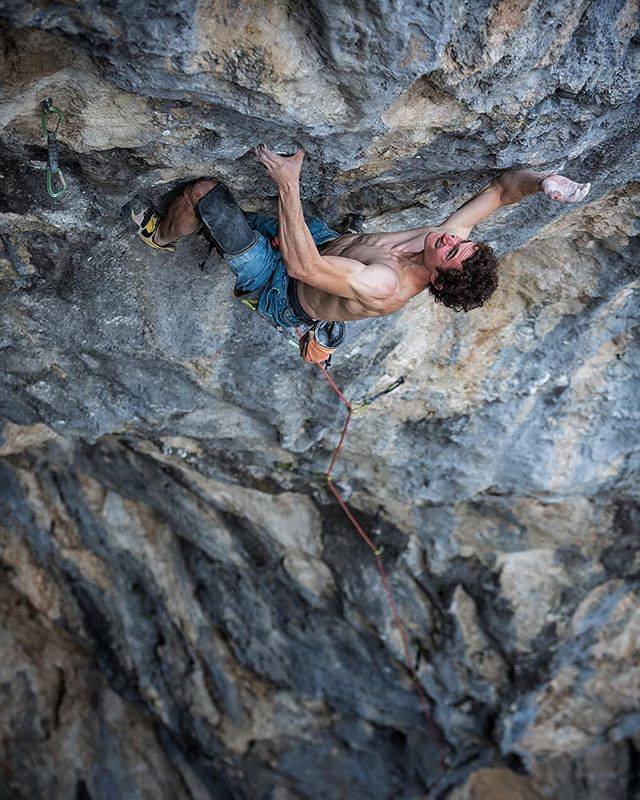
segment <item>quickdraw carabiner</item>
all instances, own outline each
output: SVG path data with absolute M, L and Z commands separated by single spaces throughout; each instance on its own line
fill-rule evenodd
M 59 166 L 58 144 L 56 136 L 61 123 L 64 121 L 64 113 L 53 105 L 52 97 L 41 102 L 42 112 L 41 124 L 43 134 L 47 140 L 48 157 L 49 165 L 46 174 L 46 186 L 48 194 L 54 199 L 59 197 L 66 192 L 67 185 Z M 58 189 L 53 189 L 53 176 L 57 175 L 60 184 Z M 56 116 L 55 127 L 49 128 L 49 116 Z
M 64 194 L 67 188 L 66 182 L 60 168 L 55 172 L 49 168 L 46 174 L 46 186 L 48 194 L 54 199 L 59 197 Z M 56 190 L 53 189 L 53 175 L 57 175 L 61 186 Z
M 42 111 L 42 119 L 41 117 L 43 135 L 46 137 L 50 133 L 56 134 L 61 124 L 64 120 L 64 113 L 56 107 L 53 104 L 52 98 L 48 98 L 42 101 L 41 105 Z M 49 115 L 55 115 L 57 119 L 56 120 L 55 128 L 51 129 L 49 126 Z

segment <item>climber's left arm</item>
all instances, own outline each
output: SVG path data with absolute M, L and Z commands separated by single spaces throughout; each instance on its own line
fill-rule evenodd
M 279 202 L 279 245 L 288 276 L 333 295 L 355 300 L 371 310 L 379 310 L 389 298 L 397 294 L 399 287 L 398 277 L 393 269 L 383 263 L 366 265 L 354 259 L 337 256 L 321 256 L 305 221 L 300 197 L 299 176 L 304 154 L 301 149 L 292 157 L 280 156 L 262 145 L 255 150 L 259 160 L 265 165 L 270 176 L 278 186 Z
M 580 202 L 590 190 L 590 184 L 578 184 L 563 176 L 546 172 L 527 170 L 512 170 L 501 174 L 480 192 L 468 201 L 442 223 L 444 229 L 466 239 L 474 226 L 488 217 L 501 207 L 517 203 L 529 196 L 541 192 L 551 199 L 563 202 Z
M 561 175 L 529 170 L 513 170 L 501 174 L 465 203 L 436 228 L 432 227 L 425 227 L 392 234 L 399 237 L 397 244 L 408 251 L 423 249 L 425 236 L 432 230 L 443 230 L 466 239 L 475 225 L 487 218 L 502 207 L 516 203 L 533 194 L 542 191 L 551 199 L 566 202 L 578 202 L 584 198 L 589 190 L 590 184 L 578 184 Z
M 385 240 L 390 241 L 396 248 L 409 252 L 417 252 L 423 249 L 425 238 L 430 231 L 444 231 L 466 239 L 474 225 L 486 218 L 503 206 L 509 203 L 505 189 L 501 182 L 497 177 L 438 226 L 426 226 L 390 234 L 385 234 Z

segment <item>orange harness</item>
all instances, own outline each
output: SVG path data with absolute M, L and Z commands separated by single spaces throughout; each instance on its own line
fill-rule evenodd
M 323 364 L 328 367 L 328 362 L 336 348 L 328 347 L 319 343 L 316 337 L 315 325 L 299 338 L 299 347 L 301 356 L 307 363 Z

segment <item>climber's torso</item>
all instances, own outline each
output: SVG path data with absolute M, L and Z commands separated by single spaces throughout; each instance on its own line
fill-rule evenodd
M 356 266 L 380 270 L 383 266 L 392 270 L 398 276 L 398 288 L 392 295 L 383 299 L 371 298 L 364 302 L 335 295 L 301 282 L 297 284 L 298 297 L 304 310 L 315 319 L 347 321 L 386 315 L 398 311 L 406 305 L 410 298 L 424 289 L 416 275 L 418 268 L 414 260 L 410 260 L 405 237 L 397 233 L 377 233 L 373 234 L 346 234 L 319 248 L 322 258 L 337 265 L 345 265 L 344 259 L 349 259 Z

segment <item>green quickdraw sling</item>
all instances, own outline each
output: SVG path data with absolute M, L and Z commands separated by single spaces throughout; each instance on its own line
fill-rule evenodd
M 41 103 L 42 113 L 41 121 L 43 134 L 47 140 L 48 158 L 49 165 L 46 174 L 46 186 L 49 196 L 55 199 L 64 194 L 67 188 L 65 179 L 59 166 L 59 154 L 57 136 L 57 132 L 64 119 L 64 113 L 54 106 L 52 98 L 48 98 Z M 54 189 L 54 176 L 57 176 L 59 184 L 57 189 Z M 55 117 L 55 128 L 50 123 L 50 117 Z

